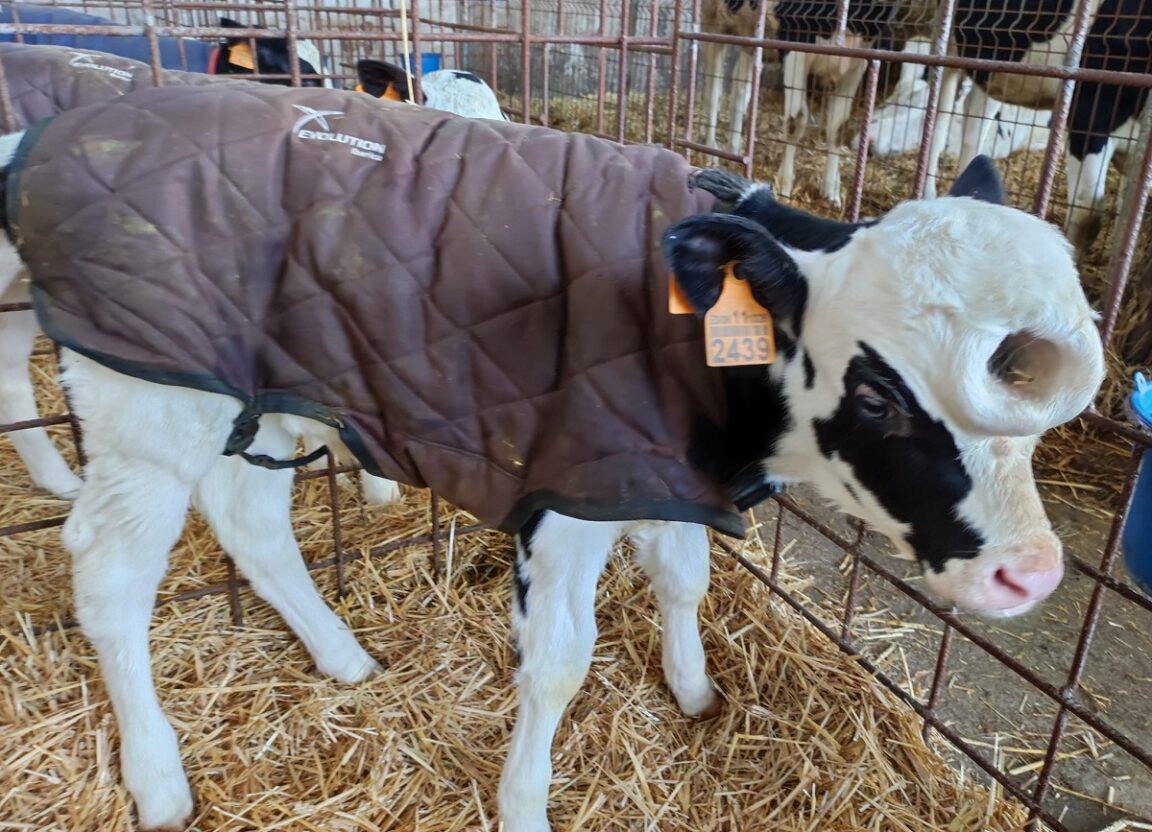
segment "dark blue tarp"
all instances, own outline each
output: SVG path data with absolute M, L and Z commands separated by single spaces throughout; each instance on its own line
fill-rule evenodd
M 120 36 L 25 34 L 22 42 L 33 45 L 50 45 L 105 52 L 147 63 L 151 61 L 148 40 L 143 36 Z M 104 18 L 58 7 L 5 3 L 0 5 L 0 23 L 16 23 L 13 5 L 21 23 L 73 24 L 78 25 L 110 25 L 111 21 Z M 161 37 L 158 41 L 163 68 L 208 73 L 210 57 L 217 44 L 186 38 Z M 12 34 L 0 34 L 0 42 L 16 42 L 16 36 Z

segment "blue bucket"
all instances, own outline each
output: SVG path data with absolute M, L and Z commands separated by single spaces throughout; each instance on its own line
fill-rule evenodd
M 1146 450 L 1138 467 L 1137 479 L 1122 534 L 1122 545 L 1124 553 L 1125 565 L 1134 583 L 1146 594 L 1152 595 L 1152 450 Z M 1135 388 L 1128 401 L 1129 411 L 1133 418 L 1146 429 L 1152 430 L 1152 382 L 1138 372 L 1135 376 Z
M 432 52 L 422 52 L 420 55 L 420 71 L 422 75 L 437 71 L 441 69 L 441 57 L 440 53 Z M 411 73 L 411 52 L 405 58 L 405 68 Z

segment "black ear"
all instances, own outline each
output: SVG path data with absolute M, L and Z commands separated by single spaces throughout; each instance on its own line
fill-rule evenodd
M 390 86 L 400 96 L 400 100 L 408 101 L 408 80 L 407 73 L 400 67 L 384 61 L 369 59 L 360 59 L 356 65 L 356 69 L 359 82 L 365 92 L 377 98 L 383 96 Z
M 249 26 L 227 17 L 219 17 L 219 24 L 221 28 L 244 29 L 250 28 Z M 239 38 L 227 38 L 227 43 L 236 43 L 247 39 Z M 251 28 L 263 28 L 258 26 L 252 26 Z
M 734 261 L 736 276 L 748 281 L 754 298 L 777 317 L 791 319 L 802 306 L 807 293 L 806 283 L 795 263 L 779 243 L 755 222 L 733 215 L 711 214 L 690 217 L 671 227 L 662 238 L 662 251 L 684 293 L 698 312 L 704 312 L 715 304 L 721 292 L 725 265 Z
M 950 197 L 967 197 L 999 205 L 1005 204 L 1005 195 L 998 171 L 991 159 L 983 154 L 975 157 L 954 183 L 949 192 Z

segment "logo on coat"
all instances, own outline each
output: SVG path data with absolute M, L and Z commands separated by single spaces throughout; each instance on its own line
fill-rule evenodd
M 334 131 L 329 122 L 344 118 L 344 112 L 321 110 L 294 104 L 293 107 L 302 113 L 292 126 L 292 133 L 298 138 L 304 140 L 335 143 L 349 146 L 351 154 L 381 162 L 385 151 L 385 144 Z M 318 129 L 308 127 L 314 124 Z
M 72 57 L 69 63 L 70 66 L 99 71 L 111 76 L 119 80 L 130 81 L 134 78 L 132 72 L 120 68 L 97 62 L 97 55 L 79 52 L 71 52 Z

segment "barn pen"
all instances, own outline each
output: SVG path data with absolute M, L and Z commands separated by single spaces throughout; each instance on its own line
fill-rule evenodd
M 914 566 L 891 558 L 888 543 L 827 508 L 808 488 L 789 490 L 752 510 L 743 543 L 713 536 L 713 582 L 700 614 L 710 673 L 725 701 L 714 721 L 685 719 L 663 683 L 656 605 L 636 566 L 614 557 L 596 595 L 599 636 L 590 674 L 557 732 L 549 807 L 553 828 L 597 830 L 1152 830 L 1152 602 L 1125 575 L 1119 543 L 1139 457 L 1152 438 L 1129 421 L 1123 405 L 1135 370 L 1152 370 L 1152 235 L 1143 220 L 1152 177 L 1151 106 L 1122 135 L 1124 169 L 1108 168 L 1099 214 L 1099 234 L 1081 253 L 1081 275 L 1109 349 L 1109 376 L 1092 409 L 1044 437 L 1034 466 L 1046 508 L 1065 547 L 1066 578 L 1040 608 L 1016 620 L 985 620 L 937 605 Z M 261 26 L 243 36 L 315 43 L 327 82 L 352 90 L 359 59 L 411 60 L 414 87 L 435 67 L 470 71 L 492 86 L 510 119 L 678 150 L 694 162 L 770 181 L 780 168 L 787 139 L 779 51 L 862 61 L 865 66 L 840 145 L 829 148 L 818 129 L 803 131 L 791 201 L 828 217 L 867 218 L 922 193 L 933 173 L 933 134 L 949 131 L 938 166 L 942 192 L 957 174 L 960 134 L 939 114 L 961 110 L 974 85 L 958 69 L 1049 81 L 1049 100 L 980 108 L 991 124 L 983 150 L 997 157 L 1012 204 L 1062 224 L 1069 213 L 1063 170 L 1077 81 L 1093 82 L 1097 101 L 1152 87 L 1148 70 L 1089 60 L 1096 2 L 1075 3 L 1058 57 L 1020 65 L 1013 56 L 974 57 L 952 50 L 957 3 L 920 4 L 872 46 L 927 45 L 897 53 L 865 48 L 849 38 L 856 2 L 806 3 L 822 18 L 803 43 L 779 40 L 773 4 L 757 2 L 748 35 L 701 33 L 702 0 L 468 0 L 226 3 L 77 0 L 69 7 L 109 19 L 108 27 L 2 23 L 0 37 L 56 33 L 221 39 L 237 33 L 217 26 L 221 15 Z M 363 684 L 326 679 L 272 610 L 253 595 L 200 518 L 191 516 L 162 587 L 150 633 L 157 686 L 197 799 L 194 829 L 496 830 L 496 790 L 514 717 L 516 658 L 507 624 L 513 589 L 511 541 L 435 496 L 406 487 L 400 505 L 372 505 L 344 466 L 298 472 L 292 523 L 320 591 L 384 668 Z M 74 471 L 83 463 L 81 431 L 58 384 L 55 349 L 41 337 L 30 362 L 38 410 L 0 418 L 0 549 L 0 829 L 127 830 L 136 828 L 134 809 L 119 775 L 117 728 L 91 646 L 75 625 L 68 557 L 58 537 L 69 503 L 35 487 L 10 437 L 44 430 Z M 751 52 L 751 96 L 741 138 L 725 134 L 728 109 L 721 106 L 717 147 L 710 147 L 703 43 Z M 829 153 L 840 157 L 843 210 L 826 197 L 824 171 Z M 0 307 L 0 344 L 29 306 L 5 296 Z M 0 76 L 0 124 L 17 128 L 7 79 Z M 812 83 L 806 107 L 819 117 L 829 102 Z M 885 143 L 852 141 L 886 122 Z

